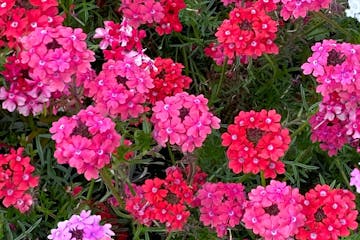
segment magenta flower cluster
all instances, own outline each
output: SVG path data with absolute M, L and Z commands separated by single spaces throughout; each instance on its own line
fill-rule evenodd
M 90 106 L 88 108 L 71 117 L 63 117 L 53 123 L 49 133 L 53 133 L 52 138 L 56 143 L 56 149 L 54 155 L 59 164 L 68 164 L 72 167 L 76 168 L 79 174 L 83 174 L 87 180 L 99 178 L 98 177 L 99 170 L 110 163 L 111 154 L 120 144 L 121 136 L 115 131 L 115 123 L 109 118 L 103 117 L 94 107 Z
M 259 186 L 248 194 L 249 200 L 246 204 L 243 220 L 247 229 L 252 229 L 255 234 L 258 234 L 266 239 L 271 239 L 284 240 L 296 234 L 300 226 L 304 225 L 305 220 L 305 216 L 302 212 L 302 203 L 304 199 L 297 188 L 292 188 L 286 185 L 286 183 L 272 180 L 267 187 Z
M 205 226 L 209 226 L 216 229 L 217 235 L 219 237 L 223 237 L 226 233 L 228 227 L 234 227 L 239 224 L 242 218 L 244 210 L 246 195 L 245 197 L 244 186 L 240 183 L 226 183 L 218 182 L 216 183 L 205 183 L 202 187 L 198 192 L 195 202 L 199 205 L 200 215 L 200 220 Z
M 311 74 L 315 77 L 318 84 L 316 91 L 322 95 L 322 100 L 319 106 L 319 110 L 309 121 L 312 128 L 312 141 L 320 142 L 320 146 L 323 150 L 327 151 L 330 156 L 334 155 L 347 143 L 357 147 L 360 152 L 359 144 L 360 134 L 360 110 L 359 106 L 360 90 L 360 79 L 359 75 L 360 69 L 359 65 L 360 57 L 360 45 L 356 45 L 348 43 L 338 43 L 333 40 L 325 40 L 321 43 L 316 43 L 312 48 L 313 54 L 302 66 L 304 74 Z
M 164 101 L 157 101 L 152 109 L 153 113 L 151 121 L 154 125 L 153 137 L 160 145 L 165 146 L 168 141 L 172 145 L 176 145 L 180 146 L 183 152 L 192 152 L 196 148 L 202 146 L 205 139 L 211 132 L 212 128 L 216 129 L 220 128 L 220 119 L 214 116 L 209 110 L 207 104 L 208 100 L 202 95 L 197 96 L 182 92 L 183 93 L 178 93 L 173 96 L 165 97 Z
M 113 231 L 111 231 L 111 224 L 107 224 L 103 225 L 100 224 L 101 218 L 99 215 L 91 215 L 91 211 L 87 211 L 83 210 L 79 215 L 72 215 L 70 219 L 58 223 L 57 228 L 51 230 L 51 234 L 47 238 L 51 240 L 97 240 L 111 240 L 111 236 L 115 235 Z

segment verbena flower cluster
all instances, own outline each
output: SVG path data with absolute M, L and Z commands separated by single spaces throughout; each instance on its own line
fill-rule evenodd
M 309 119 L 312 130 L 312 141 L 320 142 L 320 148 L 328 152 L 330 156 L 334 155 L 347 143 L 355 147 L 360 150 L 359 146 L 360 132 L 359 128 L 360 122 L 359 98 L 360 80 L 359 75 L 360 69 L 358 63 L 360 60 L 360 45 L 356 45 L 348 43 L 338 43 L 333 40 L 326 40 L 315 44 L 312 48 L 313 54 L 302 66 L 304 74 L 311 74 L 315 77 L 318 84 L 316 91 L 322 95 L 322 100 L 319 106 L 318 112 Z
M 241 111 L 235 119 L 234 124 L 230 124 L 226 133 L 222 134 L 222 145 L 228 147 L 227 152 L 227 156 L 229 160 L 229 168 L 233 170 L 234 173 L 240 173 L 240 172 L 257 174 L 259 171 L 263 171 L 266 178 L 275 178 L 277 174 L 281 174 L 285 172 L 284 164 L 280 160 L 287 150 L 291 141 L 288 130 L 280 125 L 281 116 L 274 110 L 262 110 L 258 112 L 253 111 L 247 112 Z
M 64 19 L 63 16 L 58 15 L 58 1 L 50 1 L 30 0 L 25 2 L 21 2 L 14 0 L 4 0 L 0 2 L 0 47 L 7 46 L 11 48 L 15 48 L 19 46 L 19 40 L 22 36 L 26 35 L 39 27 L 55 27 L 61 25 Z
M 192 186 L 187 183 L 184 177 L 184 173 L 179 167 L 171 167 L 166 170 L 166 178 L 164 179 L 157 178 L 151 179 L 147 179 L 143 185 L 139 186 L 133 185 L 136 195 L 132 195 L 132 193 L 128 190 L 126 201 L 126 210 L 139 222 L 148 226 L 150 226 L 154 220 L 164 224 L 169 231 L 177 230 L 181 230 L 191 213 L 187 210 L 187 206 L 191 205 L 193 200 L 194 188 L 197 189 L 199 185 L 203 184 L 205 180 L 201 171 L 196 172 L 193 179 Z
M 360 22 L 360 5 L 358 1 L 354 0 L 349 0 L 348 3 L 349 7 L 350 8 L 345 10 L 346 16 L 355 18 L 356 19 Z
M 154 67 L 150 68 L 151 76 L 153 80 L 154 88 L 151 89 L 149 93 L 149 100 L 153 105 L 157 101 L 163 100 L 167 96 L 172 96 L 176 94 L 176 93 L 180 93 L 189 88 L 192 81 L 193 80 L 189 77 L 182 75 L 182 69 L 185 67 L 180 63 L 175 63 L 171 58 L 164 58 L 158 57 L 154 59 Z
M 103 114 L 112 116 L 113 117 L 119 117 L 123 120 L 137 117 L 146 110 L 144 105 L 147 99 L 147 95 L 154 86 L 149 67 L 144 67 L 143 65 L 150 66 L 146 64 L 152 60 L 148 58 L 144 61 L 142 54 L 135 52 L 130 52 L 122 56 L 124 60 L 109 60 L 103 64 L 102 70 L 98 75 L 95 80 L 86 81 L 84 85 L 86 93 L 89 97 L 92 97 L 95 103 L 95 108 Z
M 10 149 L 10 153 L 6 154 L 0 154 L 0 199 L 2 199 L 2 204 L 7 208 L 13 206 L 23 213 L 29 210 L 33 203 L 32 197 L 30 194 L 30 190 L 38 185 L 39 177 L 33 175 L 35 167 L 31 165 L 29 156 L 24 157 L 23 154 L 24 148 L 18 148 L 17 150 L 13 149 Z
M 231 11 L 229 15 L 229 19 L 223 21 L 215 35 L 218 41 L 224 48 L 224 53 L 229 59 L 233 59 L 237 56 L 247 55 L 248 56 L 260 56 L 265 53 L 278 53 L 278 48 L 273 41 L 276 37 L 277 27 L 277 23 L 269 16 L 265 12 L 254 7 L 244 8 L 239 7 Z
M 91 215 L 91 211 L 87 211 L 83 210 L 79 215 L 72 215 L 70 219 L 58 223 L 57 228 L 51 230 L 51 234 L 47 238 L 51 240 L 112 240 L 111 236 L 115 235 L 113 231 L 111 231 L 111 224 L 107 224 L 103 225 L 100 224 L 101 218 L 99 215 Z
M 245 197 L 244 186 L 240 183 L 226 183 L 219 182 L 215 183 L 205 183 L 197 193 L 196 199 L 200 212 L 200 220 L 205 226 L 209 226 L 216 229 L 217 235 L 219 237 L 223 237 L 226 233 L 228 227 L 234 227 L 239 224 L 242 218 L 244 210 Z
M 350 235 L 350 230 L 356 230 L 358 225 L 357 220 L 358 211 L 356 210 L 355 195 L 348 190 L 338 189 L 332 189 L 327 185 L 318 185 L 313 189 L 312 189 L 305 195 L 305 199 L 303 202 L 303 212 L 306 217 L 305 225 L 299 229 L 299 232 L 296 236 L 297 239 L 302 240 L 309 239 L 313 240 L 315 239 L 319 240 L 326 239 L 336 240 L 340 237 L 344 237 Z
M 103 51 L 106 59 L 122 60 L 123 52 L 135 51 L 142 52 L 142 47 L 141 40 L 147 36 L 144 30 L 140 30 L 131 26 L 126 18 L 123 18 L 122 23 L 115 23 L 112 21 L 105 21 L 104 24 L 105 28 L 96 28 L 94 38 L 97 39 L 101 39 L 99 46 Z M 107 49 L 110 47 L 109 51 Z
M 6 80 L 8 88 L 4 86 L 0 88 L 0 100 L 6 100 L 2 103 L 2 107 L 12 112 L 17 108 L 20 113 L 26 116 L 30 114 L 39 114 L 44 108 L 48 106 L 51 100 L 56 100 L 61 94 L 70 95 L 70 88 L 82 85 L 81 78 L 76 78 L 80 74 L 85 74 L 91 70 L 90 62 L 95 60 L 93 52 L 87 49 L 86 38 L 86 34 L 82 32 L 82 29 L 73 29 L 69 27 L 58 26 L 56 27 L 37 27 L 28 35 L 22 37 L 20 41 L 21 45 L 21 50 L 15 55 L 8 58 L 5 65 L 5 69 L 2 73 Z
M 160 35 L 166 34 L 170 34 L 172 31 L 179 32 L 183 29 L 180 21 L 178 17 L 180 11 L 186 7 L 185 1 L 181 0 L 161 0 L 157 1 L 153 0 L 123 0 L 119 9 L 120 12 L 122 12 L 123 16 L 128 19 L 130 25 L 136 28 L 143 24 L 154 25 L 156 26 L 155 31 Z
M 59 164 L 68 164 L 72 167 L 76 168 L 79 174 L 83 174 L 87 180 L 99 178 L 98 177 L 99 170 L 111 162 L 110 161 L 111 153 L 119 146 L 121 137 L 115 130 L 115 123 L 109 118 L 103 117 L 94 107 L 90 106 L 88 108 L 71 117 L 63 117 L 53 123 L 49 133 L 52 133 L 52 138 L 56 143 L 54 155 Z
M 254 233 L 260 235 L 266 240 L 276 239 L 277 240 L 285 240 L 298 233 L 299 227 L 303 226 L 305 221 L 305 216 L 302 211 L 302 204 L 304 197 L 300 194 L 298 189 L 286 185 L 286 183 L 272 180 L 267 187 L 259 186 L 248 194 L 249 199 L 246 204 L 243 220 L 246 228 L 252 229 Z
M 360 172 L 358 168 L 354 168 L 352 172 L 351 173 L 350 184 L 351 186 L 355 186 L 356 188 L 357 193 L 360 193 Z
M 212 128 L 216 129 L 220 128 L 220 119 L 214 116 L 209 110 L 207 104 L 208 100 L 202 95 L 197 96 L 182 92 L 183 93 L 178 93 L 173 96 L 165 97 L 164 101 L 157 101 L 152 109 L 153 113 L 150 121 L 154 124 L 153 137 L 158 143 L 164 147 L 168 141 L 172 145 L 176 145 L 180 146 L 183 152 L 192 152 L 196 148 L 201 147 L 206 138 L 211 132 Z

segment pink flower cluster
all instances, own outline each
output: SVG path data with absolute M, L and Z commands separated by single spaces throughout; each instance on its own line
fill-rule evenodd
M 147 179 L 143 185 L 139 186 L 133 185 L 136 195 L 132 195 L 129 191 L 127 194 L 128 196 L 126 199 L 126 210 L 130 212 L 135 219 L 141 223 L 150 226 L 154 220 L 164 224 L 169 231 L 177 230 L 181 230 L 191 213 L 187 210 L 187 205 L 191 204 L 193 200 L 193 188 L 186 183 L 184 173 L 179 167 L 171 167 L 166 170 L 166 179 L 161 179 L 157 178 L 151 179 Z M 203 183 L 202 172 L 196 172 L 193 181 L 195 187 Z M 201 180 L 199 182 L 195 180 Z
M 152 109 L 153 113 L 150 121 L 154 124 L 153 137 L 158 143 L 164 147 L 168 141 L 171 145 L 176 145 L 180 146 L 183 152 L 192 152 L 197 147 L 201 147 L 207 135 L 211 133 L 211 128 L 217 129 L 220 128 L 220 120 L 211 113 L 209 111 L 207 104 L 208 100 L 202 95 L 196 96 L 183 92 L 175 95 L 167 97 L 162 101 L 157 101 Z
M 84 86 L 88 96 L 93 98 L 95 102 L 95 108 L 104 115 L 109 115 L 113 117 L 119 116 L 122 120 L 126 120 L 130 118 L 135 118 L 147 110 L 144 105 L 147 99 L 147 95 L 154 86 L 152 77 L 151 77 L 149 68 L 152 66 L 152 61 L 142 53 L 130 52 L 125 55 L 123 60 L 113 60 L 111 59 L 104 64 L 102 70 L 94 81 L 85 81 Z
M 167 96 L 171 96 L 184 91 L 184 90 L 189 88 L 192 81 L 191 77 L 183 76 L 181 72 L 184 67 L 181 63 L 175 63 L 172 59 L 168 58 L 164 59 L 160 57 L 156 57 L 154 61 L 154 67 L 150 68 L 151 74 L 152 79 L 153 77 L 154 83 L 154 88 L 151 89 L 149 94 L 149 100 L 153 105 L 157 101 L 163 100 Z
M 2 0 L 0 3 L 0 39 L 6 38 L 6 41 L 0 40 L 0 47 L 6 45 L 11 48 L 15 48 L 19 46 L 19 39 L 34 30 L 38 27 L 55 27 L 61 25 L 64 19 L 63 16 L 58 16 L 58 1 L 56 0 L 47 1 L 35 0 L 31 0 L 24 2 L 13 0 Z
M 281 0 L 282 6 L 280 13 L 284 20 L 288 20 L 290 17 L 294 17 L 295 19 L 301 17 L 305 17 L 309 11 L 320 11 L 320 9 L 329 8 L 329 6 L 331 2 L 331 0 Z
M 205 183 L 197 193 L 197 199 L 200 211 L 200 220 L 205 226 L 209 226 L 216 229 L 217 235 L 219 237 L 223 237 L 226 233 L 228 227 L 234 227 L 239 224 L 244 212 L 245 194 L 243 185 L 240 183 L 226 183 L 218 182 L 216 183 Z
M 146 35 L 145 30 L 139 30 L 130 25 L 125 17 L 121 23 L 122 24 L 115 23 L 112 21 L 104 21 L 105 28 L 96 28 L 94 38 L 98 39 L 102 39 L 99 45 L 104 52 L 105 59 L 109 60 L 110 59 L 119 60 L 123 60 L 123 52 L 128 52 L 134 50 L 140 52 L 142 51 L 142 46 L 141 41 Z M 111 50 L 105 50 L 110 46 Z
M 169 34 L 173 31 L 179 32 L 182 30 L 182 26 L 179 20 L 178 16 L 180 11 L 186 7 L 184 0 L 161 0 L 157 1 L 153 0 L 123 0 L 120 8 L 119 9 L 123 14 L 128 21 L 130 25 L 136 28 L 143 24 L 156 25 L 156 30 L 159 35 Z
M 352 172 L 351 173 L 350 185 L 353 186 L 357 187 L 356 188 L 357 193 L 360 193 L 360 172 L 358 168 L 354 168 Z
M 53 123 L 49 133 L 52 133 L 52 139 L 56 141 L 56 148 L 54 155 L 59 164 L 68 164 L 72 167 L 76 168 L 79 174 L 83 174 L 87 180 L 99 178 L 98 177 L 99 170 L 110 163 L 111 154 L 120 144 L 120 140 L 121 136 L 115 131 L 115 123 L 110 120 L 112 119 L 103 117 L 94 107 L 90 106 L 86 109 L 81 111 L 78 114 L 71 117 L 63 117 Z
M 247 229 L 252 229 L 255 234 L 258 234 L 266 240 L 270 240 L 274 239 L 279 240 L 284 240 L 298 233 L 299 227 L 303 226 L 305 221 L 305 216 L 302 212 L 302 204 L 304 197 L 300 194 L 298 189 L 286 185 L 286 183 L 272 180 L 269 185 L 265 187 L 259 186 L 248 194 L 249 199 L 246 204 L 243 220 Z
M 218 28 L 218 30 L 215 34 L 220 45 L 222 45 L 224 49 L 224 54 L 230 59 L 234 59 L 235 57 L 244 55 L 249 56 L 260 56 L 264 53 L 269 53 L 278 54 L 278 48 L 275 44 L 274 41 L 276 37 L 277 27 L 277 23 L 271 17 L 267 15 L 265 11 L 254 7 L 243 8 L 239 7 L 232 10 L 229 15 L 229 19 L 224 20 Z
M 111 229 L 111 224 L 107 224 L 103 225 L 100 224 L 101 216 L 97 215 L 91 215 L 91 211 L 87 211 L 83 210 L 79 215 L 72 215 L 70 219 L 58 223 L 57 228 L 51 230 L 51 234 L 46 238 L 53 240 L 112 240 L 111 236 L 114 236 L 115 234 Z
M 29 193 L 30 189 L 38 186 L 39 179 L 40 178 L 32 175 L 35 169 L 35 167 L 30 164 L 30 157 L 23 157 L 24 148 L 18 148 L 17 150 L 13 149 L 10 150 L 10 153 L 6 154 L 0 154 L 0 198 L 3 204 L 7 208 L 13 206 L 18 209 L 22 213 L 28 211 L 33 203 L 32 197 Z
M 303 240 L 307 239 L 316 240 L 321 240 L 325 239 L 336 240 L 340 237 L 344 237 L 350 234 L 350 230 L 356 230 L 358 225 L 357 220 L 358 211 L 356 210 L 355 195 L 348 190 L 338 189 L 332 189 L 327 185 L 318 185 L 313 189 L 312 189 L 305 195 L 305 199 L 303 202 L 303 212 L 306 217 L 305 225 L 299 229 L 299 233 L 296 235 L 296 239 Z
M 348 43 L 338 43 L 333 40 L 325 40 L 321 43 L 316 43 L 312 48 L 313 54 L 302 66 L 304 74 L 312 74 L 318 83 L 317 90 L 322 96 L 322 100 L 319 106 L 319 110 L 309 121 L 312 128 L 312 141 L 320 142 L 321 149 L 327 151 L 330 156 L 337 154 L 338 150 L 342 148 L 344 144 L 348 143 L 356 147 L 360 151 L 359 145 L 360 133 L 359 127 L 360 125 L 360 110 L 359 106 L 360 90 L 360 79 L 359 75 L 360 69 L 358 62 L 360 61 L 360 45 L 356 45 Z
M 31 113 L 35 115 L 40 113 L 43 109 L 49 105 L 50 99 L 57 99 L 60 94 L 70 94 L 69 90 L 70 84 L 79 86 L 83 82 L 75 78 L 80 74 L 86 74 L 91 70 L 90 62 L 95 60 L 93 52 L 87 49 L 85 40 L 87 35 L 80 29 L 74 29 L 67 27 L 59 26 L 55 28 L 49 27 L 37 27 L 28 35 L 21 38 L 21 43 L 22 47 L 19 53 L 19 57 L 12 56 L 8 57 L 5 65 L 5 69 L 2 73 L 6 79 L 7 85 L 0 88 L 0 100 L 4 100 L 2 107 L 12 112 L 16 109 L 22 114 L 26 116 Z
M 287 129 L 281 127 L 280 123 L 281 117 L 275 110 L 263 110 L 257 112 L 253 111 L 247 112 L 241 111 L 235 119 L 235 123 L 228 126 L 228 132 L 222 134 L 222 145 L 228 147 L 227 152 L 227 156 L 229 160 L 229 167 L 236 173 L 244 172 L 245 173 L 252 173 L 256 174 L 260 171 L 264 171 L 264 176 L 268 178 L 275 178 L 277 174 L 281 174 L 285 172 L 284 164 L 279 159 L 284 155 L 288 148 L 291 140 Z

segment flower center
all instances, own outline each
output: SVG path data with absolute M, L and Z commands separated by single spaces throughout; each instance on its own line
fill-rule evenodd
M 335 66 L 339 64 L 341 64 L 346 60 L 346 56 L 341 54 L 342 53 L 335 51 L 337 50 L 332 49 L 329 53 L 329 55 L 327 59 L 327 65 L 330 65 Z
M 77 229 L 73 229 L 75 230 L 70 230 L 70 232 L 72 235 L 72 239 L 75 238 L 75 240 L 83 240 L 83 230 Z
M 239 24 L 240 29 L 243 30 L 252 30 L 252 26 L 250 22 L 247 20 L 245 20 Z
M 47 49 L 55 49 L 63 47 L 61 46 L 54 38 L 53 41 L 47 44 L 46 45 Z
M 314 215 L 316 222 L 320 222 L 324 219 L 327 218 L 327 217 L 322 208 L 319 208 Z
M 188 115 L 189 111 L 189 109 L 187 108 L 182 107 L 179 111 L 180 111 L 180 115 L 178 116 L 181 118 L 182 122 L 187 115 Z
M 277 204 L 273 204 L 273 205 L 264 208 L 265 212 L 272 216 L 276 216 L 280 211 L 278 208 Z
M 166 201 L 172 204 L 176 204 L 178 203 L 180 199 L 173 193 L 168 192 L 168 193 L 165 199 L 168 200 Z
M 263 136 L 265 133 L 266 132 L 257 128 L 251 128 L 249 129 L 250 128 L 246 129 L 246 133 L 247 139 L 251 142 L 256 146 L 258 142 Z
M 71 134 L 71 136 L 76 135 L 74 136 L 79 135 L 86 138 L 91 138 L 92 136 L 88 130 L 88 128 L 83 122 L 79 121 L 78 120 L 77 126 L 76 126 Z

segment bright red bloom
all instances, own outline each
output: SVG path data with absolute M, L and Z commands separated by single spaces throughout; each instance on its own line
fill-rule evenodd
M 229 167 L 236 173 L 242 172 L 247 173 L 251 172 L 255 174 L 259 172 L 260 170 L 265 172 L 265 177 L 275 178 L 277 174 L 285 173 L 284 164 L 279 163 L 279 159 L 283 156 L 289 147 L 290 141 L 289 131 L 286 129 L 282 129 L 280 123 L 281 116 L 274 110 L 267 111 L 263 110 L 259 112 L 252 111 L 246 112 L 241 111 L 235 119 L 235 124 L 228 125 L 228 131 L 222 135 L 222 146 L 228 146 L 227 152 L 227 156 L 229 160 Z
M 278 49 L 274 43 L 274 38 L 275 40 L 277 29 L 277 23 L 266 14 L 264 10 L 258 10 L 255 7 L 243 8 L 238 7 L 231 11 L 229 15 L 229 19 L 224 20 L 215 34 L 219 43 L 224 49 L 224 53 L 230 60 L 238 56 L 246 55 L 249 56 L 260 56 L 264 53 L 271 53 L 278 54 Z
M 304 202 L 303 203 L 303 213 L 306 217 L 306 221 L 304 226 L 300 228 L 296 238 L 301 240 L 306 239 L 319 239 L 317 240 L 327 239 L 336 240 L 340 237 L 344 237 L 350 235 L 350 230 L 354 230 L 358 228 L 357 218 L 358 212 L 356 209 L 355 196 L 351 191 L 340 189 L 332 189 L 327 185 L 317 185 L 315 188 L 306 193 Z

